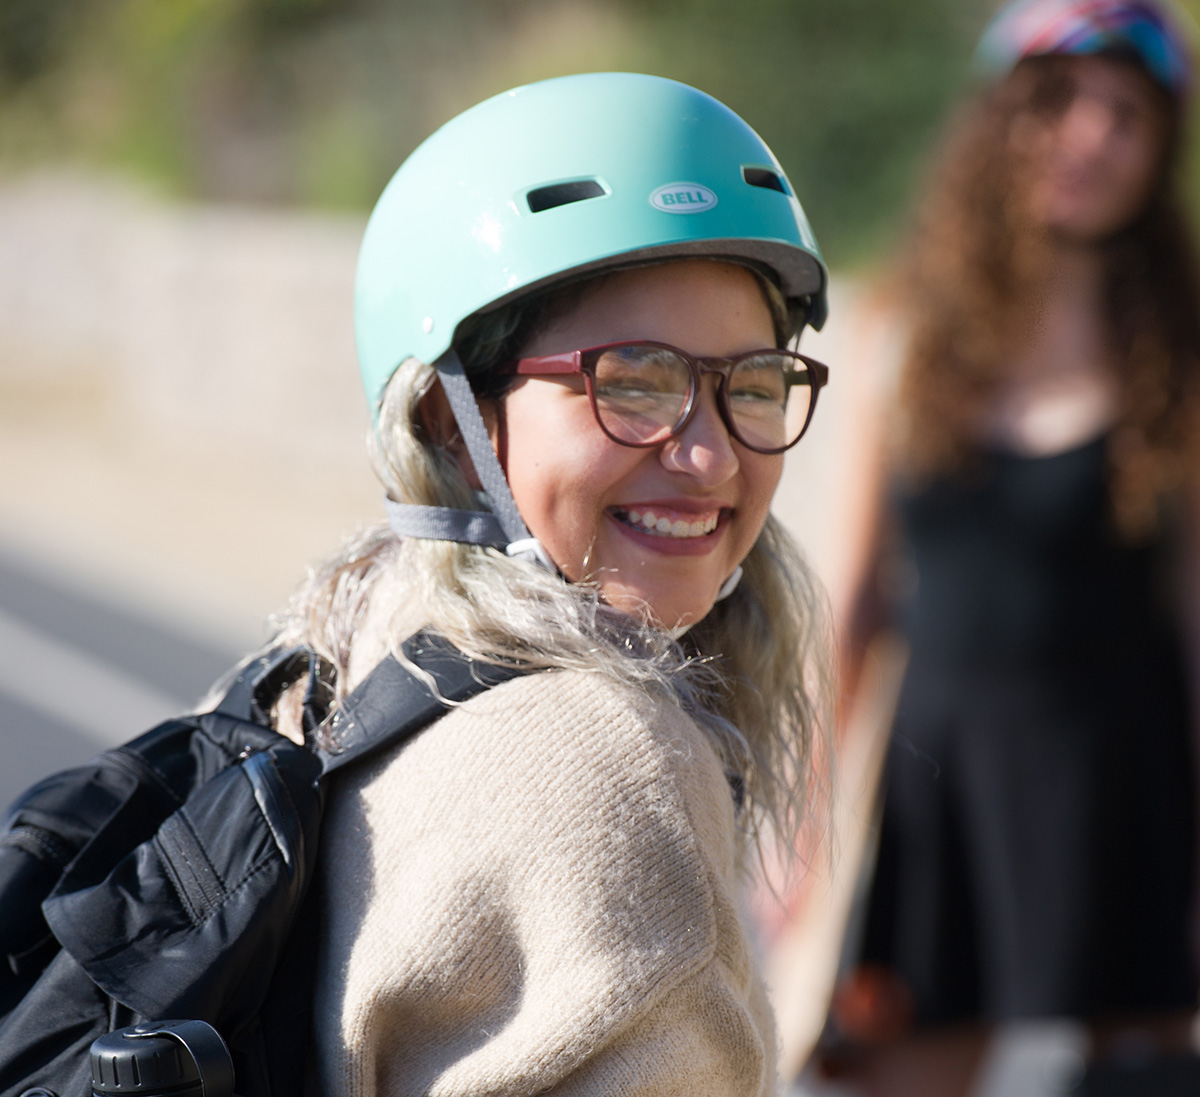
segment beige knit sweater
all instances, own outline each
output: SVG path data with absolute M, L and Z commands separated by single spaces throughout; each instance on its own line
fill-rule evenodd
M 596 676 L 558 670 L 527 676 L 486 692 L 446 716 L 410 744 L 351 774 L 330 802 L 321 858 L 328 930 L 320 956 L 315 1024 L 322 1093 L 328 1097 L 572 1094 L 764 1095 L 776 1089 L 772 1018 L 736 909 L 738 847 L 732 798 L 716 753 L 702 731 L 679 708 Z

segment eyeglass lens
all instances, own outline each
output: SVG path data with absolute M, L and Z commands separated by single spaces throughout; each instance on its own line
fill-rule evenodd
M 596 360 L 594 370 L 595 408 L 605 430 L 618 440 L 634 444 L 646 444 L 664 440 L 677 428 L 688 406 L 693 374 L 687 360 L 668 348 L 651 345 L 626 345 L 605 350 Z M 737 359 L 725 382 L 725 403 L 734 435 L 751 449 L 781 450 L 797 439 L 805 428 L 815 391 L 803 361 L 783 352 L 765 351 Z

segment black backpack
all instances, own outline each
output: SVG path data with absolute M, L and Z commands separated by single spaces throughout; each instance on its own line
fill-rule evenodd
M 11 807 L 0 841 L 0 1054 L 0 1097 L 15 1097 L 39 1086 L 61 1097 L 91 1094 L 89 1048 L 95 1038 L 126 1026 L 175 1018 L 204 1021 L 216 1028 L 230 1048 L 240 1097 L 294 1097 L 304 1091 L 318 920 L 312 888 L 323 808 L 331 781 L 339 769 L 414 735 L 447 709 L 444 700 L 461 701 L 520 672 L 472 662 L 442 640 L 421 633 L 404 644 L 405 654 L 437 683 L 438 695 L 389 655 L 332 714 L 329 666 L 305 648 L 273 651 L 242 668 L 212 712 L 170 720 L 84 766 L 54 775 L 31 788 Z M 270 711 L 282 692 L 305 677 L 304 726 L 310 741 L 323 722 L 337 753 L 315 745 L 299 746 L 270 728 Z

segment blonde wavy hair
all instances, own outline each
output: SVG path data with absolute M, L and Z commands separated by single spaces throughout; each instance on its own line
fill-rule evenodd
M 307 643 L 333 664 L 344 684 L 358 630 L 376 598 L 397 598 L 396 622 L 419 618 L 470 657 L 490 663 L 583 671 L 675 697 L 708 733 L 732 780 L 745 796 L 744 826 L 757 839 L 765 822 L 788 849 L 811 804 L 813 743 L 828 725 L 828 617 L 822 592 L 788 535 L 772 516 L 745 561 L 741 585 L 678 641 L 604 605 L 595 582 L 568 583 L 540 568 L 479 546 L 395 536 L 386 526 L 372 528 L 346 543 L 335 557 L 311 570 L 279 622 L 275 644 Z M 475 509 L 480 505 L 454 458 L 426 435 L 417 407 L 436 378 L 432 366 L 412 358 L 401 364 L 385 390 L 377 430 L 369 439 L 375 470 L 391 499 L 410 504 Z M 495 371 L 547 319 L 572 307 L 589 288 L 584 283 L 470 319 L 460 329 L 455 343 L 476 394 L 497 397 L 503 390 Z M 391 653 L 402 659 L 400 645 L 412 628 L 398 624 L 387 636 Z M 789 323 L 774 290 L 765 290 L 781 329 Z

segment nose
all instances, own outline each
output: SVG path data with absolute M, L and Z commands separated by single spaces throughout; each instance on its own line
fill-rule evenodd
M 680 433 L 664 444 L 660 452 L 660 459 L 668 470 L 687 474 L 704 487 L 714 487 L 725 483 L 737 473 L 740 467 L 740 461 L 732 439 L 718 408 L 717 397 L 718 378 L 709 374 L 703 379 L 693 415 Z
M 1096 97 L 1077 93 L 1063 117 L 1059 131 L 1059 136 L 1064 148 L 1078 155 L 1086 156 L 1103 150 L 1112 136 L 1117 126 L 1116 112 L 1111 105 Z

